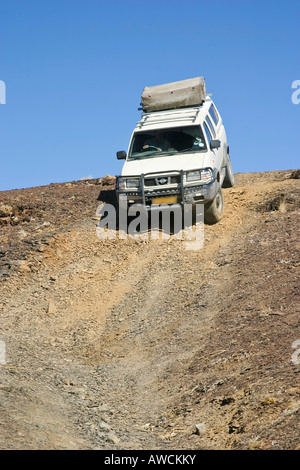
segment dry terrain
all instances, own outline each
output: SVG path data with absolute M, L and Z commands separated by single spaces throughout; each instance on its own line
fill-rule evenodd
M 96 233 L 96 210 L 100 201 L 114 201 L 114 178 L 104 178 L 1 192 L 0 199 L 0 449 L 185 449 L 286 449 L 299 449 L 300 370 L 299 291 L 299 265 L 300 197 L 299 170 L 237 174 L 235 188 L 224 189 L 225 213 L 221 222 L 204 228 L 204 248 L 188 251 L 185 240 L 167 239 L 100 239 Z

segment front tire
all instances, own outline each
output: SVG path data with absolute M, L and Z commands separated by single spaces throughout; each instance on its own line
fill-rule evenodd
M 205 223 L 209 224 L 210 225 L 214 224 L 218 222 L 222 219 L 224 211 L 224 203 L 223 194 L 221 186 L 218 187 L 217 193 L 213 201 L 209 202 L 210 203 L 205 204 L 204 217 Z

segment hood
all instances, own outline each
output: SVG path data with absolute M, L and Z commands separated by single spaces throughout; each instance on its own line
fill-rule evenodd
M 197 153 L 188 153 L 157 157 L 144 158 L 136 160 L 130 160 L 125 162 L 122 169 L 121 176 L 138 176 L 142 174 L 168 171 L 192 170 L 209 166 L 208 161 L 209 161 L 208 152 L 204 153 Z

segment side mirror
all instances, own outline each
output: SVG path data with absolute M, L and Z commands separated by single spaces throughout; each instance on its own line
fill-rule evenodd
M 220 148 L 221 144 L 220 140 L 211 140 L 210 144 L 210 148 L 211 150 Z
M 124 151 L 118 151 L 116 155 L 117 155 L 117 159 L 126 159 L 126 152 Z

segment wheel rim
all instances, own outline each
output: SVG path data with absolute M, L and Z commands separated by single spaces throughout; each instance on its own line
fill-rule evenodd
M 222 198 L 219 192 L 216 197 L 216 208 L 218 212 L 218 213 L 222 213 L 223 206 L 222 202 Z

